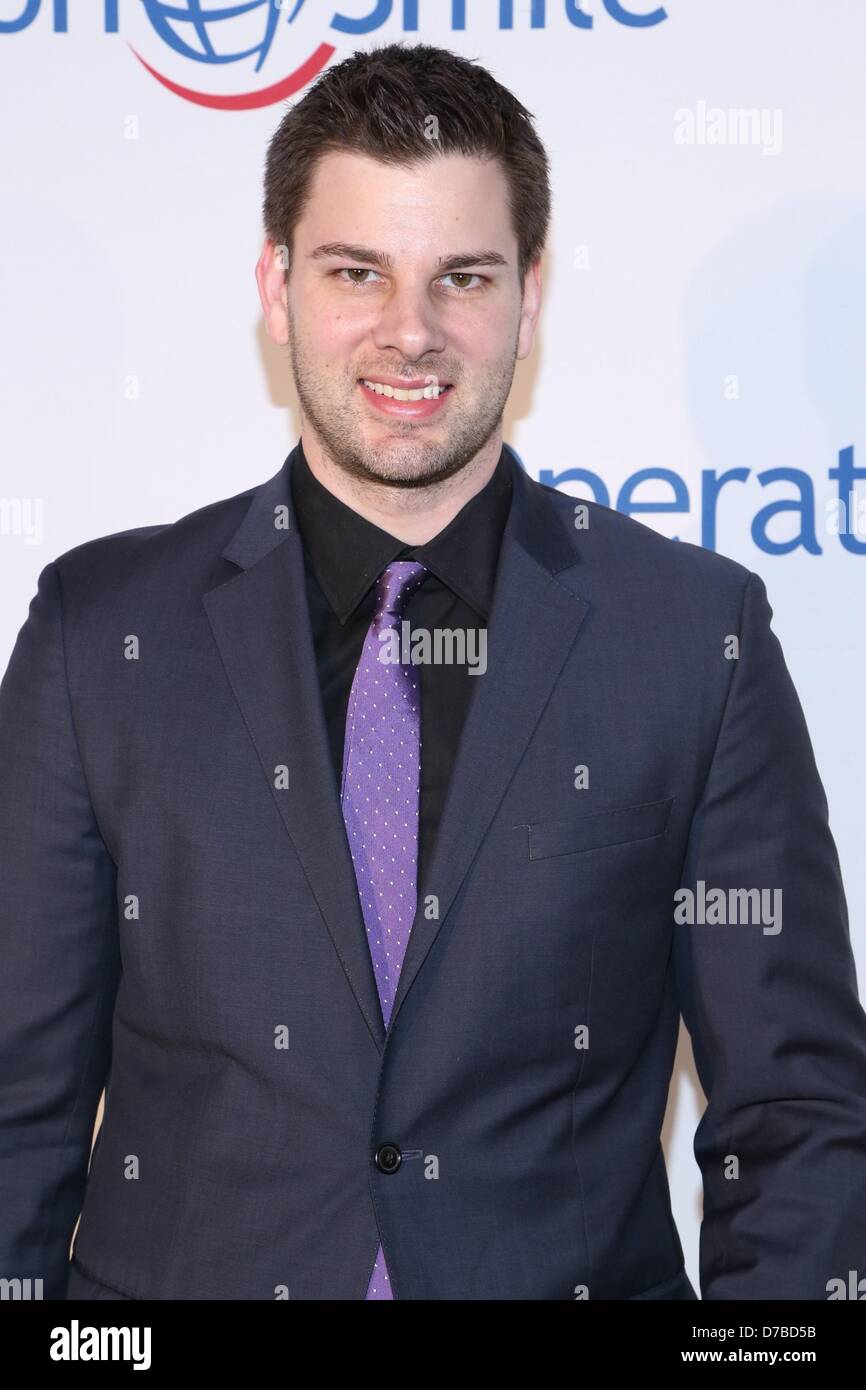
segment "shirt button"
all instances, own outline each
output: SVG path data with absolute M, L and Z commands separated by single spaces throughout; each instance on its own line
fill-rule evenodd
M 401 1166 L 402 1156 L 400 1149 L 394 1144 L 386 1143 L 379 1146 L 376 1151 L 374 1157 L 375 1164 L 380 1171 L 386 1174 L 392 1174 Z

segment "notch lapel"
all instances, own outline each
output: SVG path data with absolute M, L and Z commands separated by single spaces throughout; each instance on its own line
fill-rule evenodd
M 392 1031 L 400 1008 L 442 926 L 524 752 L 591 605 L 572 587 L 579 556 L 563 519 L 539 484 L 529 478 L 511 449 L 514 496 L 504 532 L 488 626 L 487 669 L 477 680 L 461 735 L 431 860 L 418 894 L 418 907 L 411 931 L 389 1025 Z M 438 915 L 429 921 L 424 915 L 427 895 L 436 895 Z
M 294 450 L 276 476 L 256 490 L 244 519 L 222 554 L 243 572 L 207 592 L 202 600 L 229 679 L 284 826 L 308 878 L 311 890 L 351 988 L 379 1050 L 384 1045 L 384 1024 L 334 774 L 319 686 L 308 608 L 303 549 L 291 506 L 290 473 Z M 275 787 L 276 768 L 286 765 L 290 783 L 284 790 Z

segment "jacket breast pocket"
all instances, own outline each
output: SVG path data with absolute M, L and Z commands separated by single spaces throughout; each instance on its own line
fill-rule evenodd
M 605 848 L 662 835 L 666 829 L 674 796 L 658 800 L 570 818 L 532 823 L 528 825 L 528 855 L 531 860 L 542 859 Z

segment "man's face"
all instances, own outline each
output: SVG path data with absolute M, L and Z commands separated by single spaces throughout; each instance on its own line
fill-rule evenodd
M 499 430 L 517 359 L 531 350 L 541 285 L 537 265 L 520 284 L 504 174 L 499 163 L 450 155 L 407 167 L 391 166 L 354 153 L 331 152 L 318 163 L 309 201 L 294 233 L 292 269 L 285 286 L 267 247 L 259 267 L 260 287 L 269 286 L 268 322 L 272 337 L 290 346 L 293 375 L 305 419 L 326 455 L 350 475 L 396 486 L 421 486 L 460 471 Z M 406 401 L 378 393 L 362 383 L 372 380 L 427 390 L 426 398 Z

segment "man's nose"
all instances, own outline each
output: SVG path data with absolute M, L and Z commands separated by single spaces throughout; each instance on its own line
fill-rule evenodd
M 389 294 L 381 307 L 373 332 L 373 341 L 378 350 L 399 352 L 406 362 L 418 361 L 426 354 L 442 354 L 447 342 L 442 320 L 442 312 L 431 300 L 426 286 L 395 287 Z

